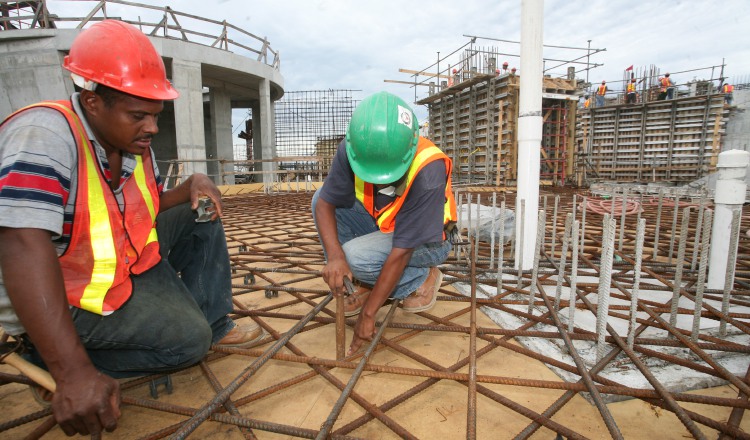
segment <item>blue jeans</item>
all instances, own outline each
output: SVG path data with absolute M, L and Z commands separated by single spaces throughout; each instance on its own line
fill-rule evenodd
M 605 99 L 603 95 L 595 95 L 596 103 L 596 107 L 603 107 L 605 103 Z
M 380 231 L 374 218 L 368 213 L 360 202 L 356 201 L 352 208 L 336 208 L 335 212 L 336 216 L 338 239 L 342 246 L 349 266 L 355 278 L 364 283 L 374 285 L 391 250 L 393 234 L 387 234 Z M 451 243 L 446 240 L 441 242 L 427 243 L 416 247 L 398 283 L 390 297 L 396 299 L 403 299 L 416 290 L 426 279 L 430 268 L 438 265 L 446 260 L 451 249 Z M 312 201 L 312 210 L 316 228 L 320 231 L 315 216 L 315 208 L 319 195 L 320 189 L 315 192 Z
M 157 215 L 157 227 L 162 261 L 141 275 L 132 275 L 133 292 L 131 297 L 121 308 L 109 315 L 102 316 L 77 308 L 71 308 L 72 317 L 78 333 L 94 365 L 103 372 L 115 378 L 136 376 L 179 369 L 199 362 L 207 352 L 211 343 L 222 339 L 235 325 L 227 315 L 232 309 L 231 274 L 225 235 L 221 222 L 195 223 L 196 213 L 185 203 Z M 31 358 L 35 361 L 40 362 L 38 355 Z

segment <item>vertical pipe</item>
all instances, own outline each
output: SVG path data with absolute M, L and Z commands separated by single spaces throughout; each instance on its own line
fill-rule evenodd
M 708 264 L 708 250 L 710 249 L 709 234 L 711 233 L 712 217 L 713 212 L 706 209 L 704 221 L 705 226 L 701 244 L 701 257 L 698 276 L 696 284 L 696 290 L 694 304 L 693 326 L 692 327 L 691 339 L 694 343 L 697 341 L 700 329 L 700 325 L 703 297 L 706 279 L 706 271 Z
M 574 332 L 574 323 L 577 295 L 576 291 L 577 287 L 578 248 L 578 237 L 580 224 L 577 220 L 573 222 L 571 234 L 572 249 L 571 253 L 572 255 L 571 265 L 570 284 L 568 326 L 568 332 Z
M 495 239 L 496 231 L 496 192 L 493 191 L 492 196 L 492 208 L 491 210 L 492 214 L 491 225 L 490 248 L 490 264 L 489 268 L 491 271 L 494 267 L 494 259 L 495 245 L 496 237 Z
M 538 230 L 536 236 L 536 242 L 534 250 L 531 283 L 529 290 L 529 296 L 528 313 L 532 315 L 538 278 L 538 270 L 540 257 L 544 244 L 546 213 L 545 211 L 539 211 L 538 217 L 539 221 L 537 224 Z
M 686 207 L 683 211 L 680 239 L 678 250 L 673 287 L 673 295 L 670 313 L 670 325 L 676 326 L 676 322 L 679 303 L 680 293 L 682 285 L 682 277 L 684 265 L 685 251 L 690 213 L 690 207 Z
M 570 236 L 573 218 L 572 213 L 568 213 L 566 217 L 560 260 L 559 267 L 559 271 L 557 277 L 556 292 L 554 306 L 556 311 L 559 311 L 559 306 L 561 298 L 562 289 L 562 285 L 565 273 L 567 254 L 570 240 Z
M 498 254 L 497 281 L 496 295 L 500 295 L 502 289 L 503 269 L 504 251 L 505 239 L 504 235 L 505 227 L 505 214 L 506 202 L 503 200 L 500 207 L 501 213 L 500 224 L 499 228 L 500 232 L 500 238 Z
M 597 363 L 604 357 L 606 348 L 605 339 L 607 333 L 606 328 L 608 316 L 609 302 L 611 291 L 611 276 L 616 225 L 616 220 L 608 214 L 604 216 L 604 234 L 602 246 L 603 246 L 600 267 L 600 278 L 598 290 L 597 315 L 596 330 L 597 338 L 596 357 Z
M 734 283 L 734 270 L 736 263 L 737 251 L 739 239 L 740 227 L 740 223 L 741 211 L 734 211 L 732 220 L 731 231 L 730 246 L 727 264 L 726 277 L 722 299 L 722 315 L 729 315 L 729 299 L 731 290 Z M 726 337 L 726 326 L 727 322 L 722 316 L 720 324 L 720 337 Z
M 645 219 L 640 219 L 637 225 L 636 236 L 635 255 L 636 259 L 634 267 L 634 279 L 631 297 L 629 329 L 627 339 L 627 344 L 630 349 L 633 348 L 636 326 L 637 309 L 639 290 L 641 275 L 642 253 L 645 233 Z
M 711 234 L 712 250 L 709 264 L 708 289 L 723 289 L 726 273 L 727 257 L 730 252 L 729 243 L 731 224 L 734 211 L 740 211 L 745 200 L 747 187 L 745 180 L 748 164 L 750 164 L 750 152 L 739 150 L 729 150 L 719 154 L 717 165 L 717 176 L 715 196 L 715 209 L 713 226 Z
M 523 243 L 524 250 L 520 248 L 521 228 L 517 228 L 516 237 L 519 246 L 516 250 L 516 268 L 521 269 L 530 269 L 533 263 L 533 249 L 537 238 L 531 235 L 537 231 L 537 217 L 532 214 L 538 211 L 540 161 L 543 119 L 541 110 L 542 104 L 543 66 L 542 58 L 543 42 L 543 0 L 522 0 L 521 23 L 521 66 L 518 129 L 518 146 L 517 205 L 525 199 L 527 212 L 532 213 L 524 219 L 526 231 L 530 234 Z

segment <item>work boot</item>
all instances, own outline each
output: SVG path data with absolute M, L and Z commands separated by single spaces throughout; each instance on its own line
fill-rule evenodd
M 360 313 L 370 294 L 372 288 L 360 285 L 353 294 L 344 297 L 344 315 L 348 317 L 356 315 Z
M 246 324 L 232 328 L 216 345 L 224 347 L 245 348 L 257 343 L 261 341 L 265 335 L 263 329 L 255 322 L 251 320 Z
M 426 279 L 418 289 L 403 300 L 402 306 L 404 311 L 412 313 L 416 313 L 430 310 L 434 305 L 436 301 L 436 294 L 441 285 L 443 276 L 440 270 L 436 267 L 431 267 L 429 271 Z

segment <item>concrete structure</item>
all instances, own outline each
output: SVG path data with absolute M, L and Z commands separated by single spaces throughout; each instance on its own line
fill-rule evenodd
M 233 161 L 231 111 L 235 108 L 250 108 L 253 116 L 253 140 L 255 159 L 271 159 L 275 158 L 274 104 L 283 94 L 283 79 L 276 60 L 270 64 L 218 48 L 178 39 L 149 35 L 150 39 L 164 60 L 169 78 L 181 96 L 172 103 L 167 103 L 160 119 L 160 132 L 154 140 L 154 148 L 163 174 L 169 171 L 169 160 L 178 160 L 184 166 L 170 170 L 174 177 L 184 176 L 197 172 L 207 173 L 218 183 L 234 184 L 233 165 L 221 161 Z M 0 87 L 4 92 L 0 97 L 0 113 L 4 116 L 26 105 L 42 100 L 67 99 L 75 89 L 67 71 L 61 67 L 63 59 L 80 29 L 33 28 L 29 29 L 5 30 L 0 33 Z M 274 162 L 263 162 L 264 171 L 273 171 Z

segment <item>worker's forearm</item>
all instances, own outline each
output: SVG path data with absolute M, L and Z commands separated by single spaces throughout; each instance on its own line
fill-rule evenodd
M 169 190 L 163 192 L 159 199 L 159 211 L 163 212 L 173 207 L 190 201 L 191 196 L 190 191 L 193 175 L 181 182 L 181 184 Z
M 345 258 L 344 252 L 338 238 L 337 226 L 335 212 L 335 206 L 327 202 L 319 197 L 315 209 L 315 215 L 320 237 L 329 261 L 337 259 Z
M 363 308 L 362 313 L 368 317 L 373 318 L 379 309 L 386 301 L 398 283 L 413 253 L 413 249 L 397 248 L 393 248 L 385 262 L 378 278 L 366 303 Z
M 0 265 L 3 275 L 5 287 L 15 311 L 51 373 L 56 378 L 64 376 L 69 372 L 92 365 L 73 324 L 65 292 L 62 274 L 56 252 L 50 240 L 49 232 L 38 229 L 22 229 L 0 228 Z M 34 276 L 29 276 L 30 267 L 34 267 Z

